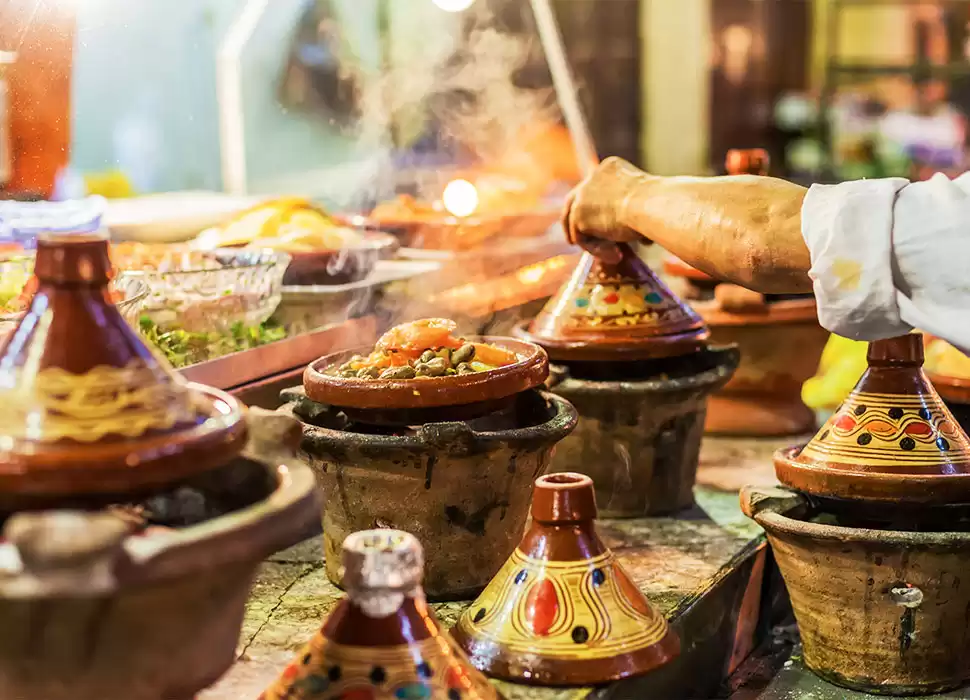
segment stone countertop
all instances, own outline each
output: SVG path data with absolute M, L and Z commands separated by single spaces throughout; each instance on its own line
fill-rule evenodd
M 759 483 L 772 476 L 770 454 L 780 445 L 778 440 L 734 440 L 721 438 L 704 440 L 696 494 L 697 507 L 675 517 L 600 521 L 599 530 L 607 544 L 614 549 L 636 583 L 663 612 L 668 613 L 705 587 L 760 534 L 760 528 L 741 514 L 736 490 L 746 475 Z M 343 594 L 326 578 L 320 537 L 313 539 L 272 556 L 259 570 L 247 608 L 235 665 L 220 682 L 200 695 L 198 700 L 253 700 L 270 684 L 315 631 Z M 547 689 L 496 682 L 508 700 L 572 700 L 587 697 L 591 689 Z M 450 628 L 469 602 L 434 604 L 439 619 Z

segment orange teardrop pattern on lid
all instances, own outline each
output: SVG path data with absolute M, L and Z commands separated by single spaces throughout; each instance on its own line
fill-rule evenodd
M 582 474 L 560 473 L 540 477 L 535 484 L 532 511 L 533 523 L 512 555 L 475 602 L 463 614 L 453 631 L 456 641 L 467 652 L 474 666 L 488 675 L 518 682 L 552 686 L 597 684 L 648 672 L 679 655 L 679 640 L 662 615 L 651 606 L 595 532 L 596 505 L 592 479 Z
M 779 480 L 789 486 L 814 496 L 862 500 L 940 504 L 970 503 L 970 441 L 923 372 L 923 348 L 921 335 L 915 334 L 869 343 L 868 368 L 853 390 L 807 445 L 799 451 L 783 450 L 776 455 L 776 469 Z

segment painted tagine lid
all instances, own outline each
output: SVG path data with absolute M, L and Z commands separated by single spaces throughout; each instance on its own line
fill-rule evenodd
M 416 538 L 405 532 L 383 529 L 353 533 L 342 544 L 343 584 L 347 594 L 325 621 L 321 629 L 271 687 L 260 696 L 260 700 L 321 700 L 335 698 L 351 698 L 363 700 L 395 700 L 412 698 L 426 700 L 499 700 L 501 696 L 482 674 L 470 666 L 467 658 L 441 626 L 426 602 L 421 584 L 423 573 L 423 552 Z
M 473 664 L 488 675 L 514 681 L 542 685 L 591 685 L 642 674 L 669 662 L 679 654 L 681 643 L 662 615 L 654 609 L 595 531 L 596 504 L 592 479 L 579 473 L 561 473 L 542 476 L 535 483 L 532 508 L 533 522 L 513 554 L 475 602 L 464 613 L 453 631 L 458 644 L 467 652 Z
M 776 473 L 782 483 L 811 495 L 832 498 L 919 504 L 949 504 L 970 503 L 970 441 L 923 372 L 923 344 L 921 334 L 912 334 L 870 343 L 867 357 L 868 369 L 842 404 L 806 446 L 779 451 L 775 457 Z
M 567 282 L 520 335 L 544 347 L 552 360 L 568 361 L 642 360 L 680 355 L 699 349 L 708 338 L 709 332 L 702 318 L 670 290 L 627 244 L 619 244 L 622 254 L 621 261 L 613 266 L 586 253 Z
M 124 320 L 111 301 L 108 283 L 113 273 L 106 238 L 98 234 L 45 234 L 38 237 L 35 265 L 38 288 L 26 313 L 0 349 L 0 422 L 5 440 L 0 442 L 0 507 L 28 507 L 33 504 L 139 493 L 165 487 L 230 460 L 245 446 L 246 430 L 243 409 L 235 399 L 215 390 L 186 383 L 147 347 L 134 329 Z

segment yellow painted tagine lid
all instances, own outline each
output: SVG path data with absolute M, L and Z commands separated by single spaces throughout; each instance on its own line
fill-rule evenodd
M 470 665 L 467 658 L 441 626 L 426 602 L 421 585 L 423 574 L 423 552 L 417 540 L 410 534 L 393 530 L 371 530 L 351 534 L 342 545 L 343 584 L 348 594 L 325 620 L 321 629 L 301 651 L 272 686 L 260 696 L 260 700 L 327 700 L 335 698 L 351 698 L 365 700 L 500 700 L 501 696 L 483 675 Z
M 618 244 L 622 254 L 618 264 L 607 264 L 587 252 L 567 282 L 520 335 L 544 347 L 552 360 L 577 361 L 643 360 L 681 355 L 701 348 L 710 334 L 701 316 L 673 293 L 627 244 Z
M 780 482 L 805 493 L 819 497 L 904 504 L 948 505 L 970 503 L 970 441 L 924 373 L 922 336 L 913 334 L 870 343 L 867 356 L 868 368 L 855 387 L 809 443 L 801 449 L 793 448 L 780 451 L 775 458 L 776 472 Z
M 474 666 L 489 675 L 518 682 L 557 686 L 593 685 L 642 674 L 669 662 L 679 654 L 681 644 L 663 616 L 651 605 L 595 531 L 596 505 L 592 479 L 582 474 L 564 473 L 541 476 L 535 483 L 531 526 L 516 550 L 480 596 L 461 617 L 453 632 L 457 642 L 468 654 Z

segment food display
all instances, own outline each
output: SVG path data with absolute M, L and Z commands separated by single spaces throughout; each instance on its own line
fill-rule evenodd
M 458 324 L 446 319 L 425 319 L 396 326 L 383 335 L 378 341 L 373 352 L 366 356 L 355 355 L 346 362 L 329 370 L 328 374 L 345 378 L 374 379 L 394 379 L 398 380 L 431 378 L 487 372 L 516 362 L 518 358 L 514 353 L 498 346 L 468 341 L 453 336 Z
M 291 261 L 284 278 L 284 285 L 344 284 L 365 279 L 379 259 L 390 254 L 396 245 L 395 238 L 378 232 L 362 231 L 341 222 L 307 200 L 299 198 L 285 198 L 264 203 L 247 210 L 220 226 L 206 230 L 193 242 L 193 247 L 200 250 L 241 247 L 255 249 L 267 249 L 289 254 Z

